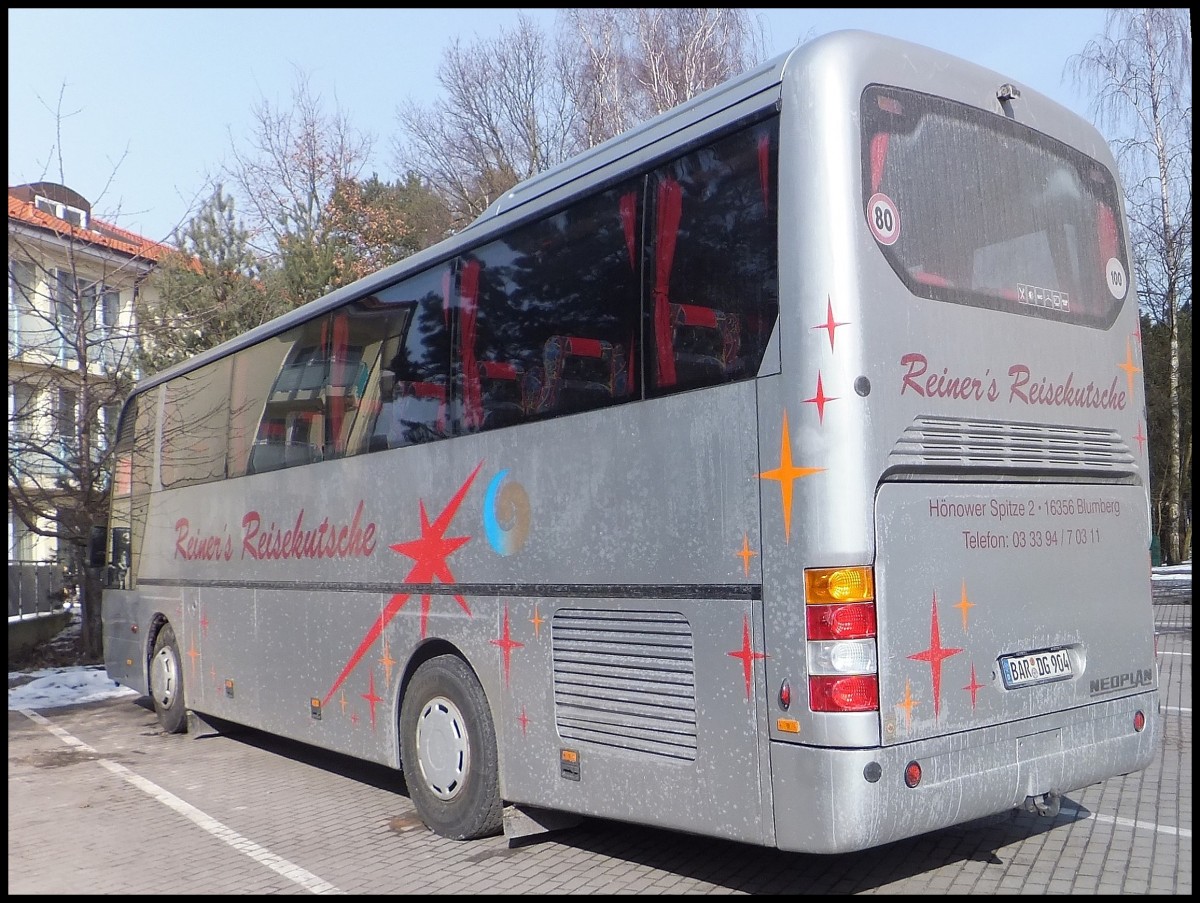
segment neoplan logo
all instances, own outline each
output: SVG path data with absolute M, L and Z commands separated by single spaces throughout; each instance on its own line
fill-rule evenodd
M 1091 680 L 1089 686 L 1091 696 L 1096 696 L 1124 689 L 1146 686 L 1152 686 L 1154 677 L 1153 669 L 1139 669 L 1135 671 L 1107 676 Z

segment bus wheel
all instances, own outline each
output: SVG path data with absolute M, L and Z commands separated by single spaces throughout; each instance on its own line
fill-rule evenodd
M 456 655 L 440 655 L 420 665 L 407 689 L 401 708 L 400 725 L 402 766 L 409 793 L 420 817 L 431 830 L 449 839 L 466 840 L 497 834 L 502 826 L 502 806 L 499 794 L 499 771 L 496 736 L 485 692 L 471 669 Z
M 149 683 L 150 695 L 160 724 L 166 733 L 183 733 L 186 728 L 186 713 L 184 704 L 183 679 L 180 654 L 172 626 L 166 624 L 160 631 L 156 639 L 149 671 Z

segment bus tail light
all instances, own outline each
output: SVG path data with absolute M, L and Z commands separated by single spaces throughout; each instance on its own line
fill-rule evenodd
M 909 762 L 906 766 L 904 772 L 904 780 L 907 787 L 914 789 L 920 784 L 922 777 L 922 769 L 920 763 L 914 760 Z
M 810 605 L 816 605 L 840 602 L 874 601 L 874 580 L 872 567 L 856 567 L 805 569 L 805 578 L 806 602 Z
M 857 567 L 806 569 L 805 574 L 805 596 L 810 709 L 815 712 L 855 712 L 878 711 L 878 665 L 876 640 L 877 630 L 873 568 Z
M 807 635 L 809 640 L 822 640 L 872 638 L 876 635 L 875 603 L 860 602 L 847 604 L 808 605 L 806 609 Z
M 814 712 L 865 712 L 878 710 L 878 690 L 877 675 L 835 676 L 810 676 L 809 682 L 810 707 Z

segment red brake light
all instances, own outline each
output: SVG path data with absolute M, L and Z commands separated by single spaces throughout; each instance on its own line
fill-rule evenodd
M 810 707 L 813 712 L 857 712 L 878 710 L 878 681 L 876 675 L 823 676 L 809 676 Z
M 872 638 L 876 636 L 876 620 L 874 603 L 860 603 L 807 606 L 806 615 L 808 640 L 832 640 Z

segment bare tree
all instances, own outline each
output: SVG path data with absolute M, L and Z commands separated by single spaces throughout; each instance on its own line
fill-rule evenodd
M 559 24 L 560 43 L 573 40 L 578 42 L 573 65 L 568 71 L 568 82 L 578 114 L 576 132 L 582 147 L 590 147 L 627 130 L 641 120 L 643 113 L 638 102 L 636 79 L 627 64 L 628 19 L 632 11 L 614 8 L 572 8 L 565 10 Z
M 756 32 L 751 28 L 748 11 L 740 8 L 633 8 L 620 10 L 617 14 L 626 21 L 628 69 L 635 81 L 642 117 L 647 118 L 670 109 L 750 68 L 762 59 L 764 43 L 761 28 Z
M 338 108 L 328 112 L 321 97 L 313 93 L 307 75 L 298 74 L 290 109 L 279 109 L 263 98 L 254 109 L 255 129 L 244 149 L 232 141 L 232 161 L 226 173 L 239 198 L 247 204 L 249 240 L 266 269 L 280 268 L 292 307 L 311 300 L 328 290 L 336 277 L 333 260 L 325 245 L 327 230 L 325 213 L 338 185 L 361 174 L 370 157 L 374 139 L 351 128 L 347 115 Z
M 579 149 L 573 137 L 575 114 L 565 87 L 564 58 L 530 19 L 521 15 L 516 28 L 466 47 L 456 39 L 446 51 L 436 77 L 447 96 L 427 109 L 410 100 L 398 107 L 397 116 L 403 135 L 393 143 L 400 170 L 416 175 L 446 198 L 455 230 L 465 226 L 515 183 L 562 161 Z
M 1190 556 L 1190 522 L 1182 510 L 1185 481 L 1182 462 L 1191 449 L 1190 418 L 1185 433 L 1181 398 L 1180 311 L 1191 307 L 1191 48 L 1190 13 L 1187 9 L 1123 8 L 1108 10 L 1104 35 L 1094 40 L 1067 63 L 1077 77 L 1095 91 L 1095 109 L 1100 119 L 1118 132 L 1113 142 L 1128 196 L 1128 210 L 1143 311 L 1167 332 L 1167 389 L 1169 410 L 1165 435 L 1151 435 L 1151 441 L 1166 446 L 1166 465 L 1159 477 L 1159 505 L 1164 557 L 1171 564 Z
M 414 175 L 442 195 L 453 214 L 453 228 L 460 230 L 515 184 L 740 73 L 760 60 L 764 43 L 761 28 L 755 34 L 747 9 L 630 9 L 566 9 L 552 41 L 530 20 L 521 16 L 516 29 L 465 47 L 456 40 L 446 52 L 437 76 L 447 98 L 427 109 L 409 100 L 397 110 L 401 134 L 393 147 L 401 170 Z

